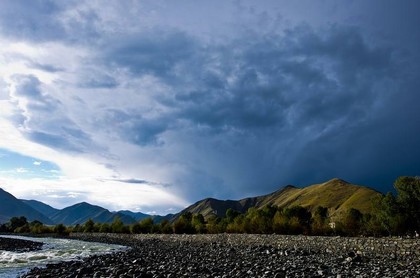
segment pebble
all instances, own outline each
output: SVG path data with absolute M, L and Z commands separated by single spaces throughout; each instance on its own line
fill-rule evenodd
M 20 277 L 22 278 L 37 277 L 166 277 L 338 277 L 415 277 L 419 275 L 418 266 L 420 262 L 419 258 L 407 256 L 392 258 L 387 253 L 370 255 L 356 250 L 351 250 L 350 240 L 340 238 L 339 241 L 345 243 L 345 248 L 325 248 L 336 243 L 338 239 L 333 237 L 318 237 L 263 235 L 221 234 L 217 235 L 133 235 L 111 234 L 72 234 L 73 238 L 84 240 L 126 245 L 131 247 L 125 251 L 103 255 L 97 255 L 86 258 L 81 262 L 61 262 L 45 268 L 35 268 Z M 318 248 L 312 243 L 315 241 L 323 242 Z M 297 246 L 296 241 L 302 242 Z

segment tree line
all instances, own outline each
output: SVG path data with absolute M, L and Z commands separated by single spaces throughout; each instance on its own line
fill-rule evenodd
M 327 208 L 320 206 L 311 211 L 307 208 L 300 206 L 285 208 L 269 205 L 259 209 L 254 207 L 243 213 L 228 208 L 224 217 L 211 216 L 206 219 L 201 214 L 183 213 L 177 220 L 172 223 L 167 220 L 155 224 L 152 218 L 146 218 L 134 224 L 126 225 L 117 217 L 110 223 L 96 223 L 90 219 L 84 224 L 66 227 L 62 224 L 47 226 L 38 221 L 28 223 L 25 217 L 14 217 L 7 223 L 0 225 L 0 232 L 8 232 L 42 234 L 51 233 L 61 234 L 78 233 L 130 233 L 134 234 L 147 233 L 173 233 L 177 234 L 216 233 L 295 234 L 314 235 L 377 236 L 413 234 L 420 230 L 420 178 L 406 176 L 397 178 L 394 184 L 397 194 L 389 193 L 376 200 L 374 205 L 376 211 L 364 214 L 357 209 L 351 208 L 336 220 L 332 220 Z

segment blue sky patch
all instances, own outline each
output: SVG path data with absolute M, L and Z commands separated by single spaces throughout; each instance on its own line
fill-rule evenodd
M 24 179 L 38 178 L 47 179 L 54 179 L 58 178 L 61 174 L 60 169 L 56 164 L 43 160 L 32 157 L 21 155 L 21 154 L 4 149 L 0 149 L 0 176 L 6 177 L 10 177 Z

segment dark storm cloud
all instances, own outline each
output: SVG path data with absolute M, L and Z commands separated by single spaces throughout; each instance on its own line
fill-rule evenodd
M 41 84 L 37 77 L 30 75 L 18 75 L 13 77 L 17 84 L 14 94 L 17 98 L 22 97 L 28 100 L 27 108 L 31 110 L 47 111 L 56 112 L 57 108 L 61 103 L 56 99 L 46 94 L 43 94 L 40 88 Z
M 91 7 L 87 4 L 82 3 L 73 0 L 62 2 L 46 0 L 35 0 L 31 1 L 19 0 L 6 0 L 0 2 L 0 33 L 4 36 L 13 40 L 29 41 L 35 43 L 52 42 L 61 42 L 65 41 L 71 44 L 93 44 L 100 39 L 101 32 L 102 19 L 97 16 L 95 5 Z
M 419 165 L 418 159 L 420 152 L 416 142 L 420 139 L 418 132 L 420 125 L 420 112 L 415 109 L 406 109 L 411 106 L 408 102 L 419 103 L 420 98 L 416 92 L 417 85 L 413 82 L 409 88 L 401 87 L 399 92 L 383 102 L 384 106 L 380 109 L 372 109 L 371 114 L 365 120 L 354 123 L 350 121 L 344 125 L 336 128 L 309 142 L 292 164 L 290 176 L 295 178 L 297 182 L 303 183 L 307 180 L 323 181 L 332 175 L 358 181 L 364 184 L 373 186 L 383 191 L 392 190 L 392 182 L 400 175 L 418 175 Z M 303 176 L 299 176 L 300 169 L 306 169 L 307 173 Z
M 397 60 L 402 58 L 394 49 L 369 42 L 364 39 L 360 29 L 334 26 L 321 30 L 316 30 L 306 25 L 300 25 L 281 34 L 245 36 L 214 45 L 205 45 L 185 34 L 177 32 L 160 36 L 138 34 L 135 38 L 121 39 L 102 56 L 106 63 L 129 69 L 133 76 L 152 75 L 168 86 L 174 93 L 152 96 L 160 103 L 169 109 L 158 117 L 144 118 L 131 112 L 115 117 L 120 117 L 121 131 L 129 140 L 142 146 L 159 143 L 159 136 L 167 130 L 187 132 L 183 139 L 200 145 L 200 149 L 185 150 L 187 157 L 196 151 L 203 156 L 212 152 L 220 152 L 220 155 L 211 155 L 216 162 L 205 162 L 202 167 L 216 167 L 220 176 L 225 176 L 227 171 L 245 175 L 236 182 L 243 188 L 251 188 L 260 183 L 267 188 L 280 184 L 297 183 L 303 185 L 337 176 L 383 188 L 382 182 L 396 176 L 399 169 L 418 166 L 414 154 L 404 161 L 400 155 L 392 156 L 406 166 L 392 167 L 394 159 L 383 160 L 383 153 L 388 151 L 389 146 L 405 145 L 407 140 L 392 137 L 384 140 L 384 130 L 391 131 L 399 125 L 406 126 L 404 120 L 406 111 L 401 111 L 396 107 L 401 100 L 397 98 L 398 86 L 405 81 Z M 198 168 L 190 168 L 191 176 L 182 182 L 193 184 L 205 179 L 213 180 L 212 184 L 229 184 L 232 180 L 220 178 Z M 413 85 L 403 93 L 407 96 L 413 96 L 415 90 Z M 362 168 L 369 164 L 372 173 L 365 173 Z M 224 170 L 212 165 L 213 163 L 227 166 Z M 418 138 L 418 134 L 414 130 L 410 135 Z
M 221 198 L 226 193 L 263 193 L 285 184 L 307 185 L 337 176 L 352 182 L 374 186 L 387 191 L 396 175 L 418 175 L 419 164 L 420 116 L 418 87 L 420 71 L 417 50 L 402 48 L 407 44 L 382 35 L 373 36 L 362 27 L 348 27 L 341 24 L 319 24 L 315 28 L 301 22 L 285 25 L 280 14 L 270 23 L 274 17 L 250 8 L 249 13 L 267 21 L 257 26 L 234 25 L 226 36 L 201 36 L 200 28 L 176 28 L 162 24 L 140 24 L 140 19 L 131 19 L 125 5 L 123 9 L 128 17 L 116 16 L 109 11 L 95 13 L 95 5 L 77 7 L 66 13 L 70 5 L 59 7 L 55 3 L 34 1 L 29 4 L 32 9 L 19 9 L 23 2 L 0 4 L 0 24 L 2 33 L 12 37 L 36 41 L 72 42 L 76 50 L 84 49 L 83 62 L 65 73 L 75 75 L 66 84 L 83 103 L 91 104 L 92 111 L 84 111 L 87 119 L 80 128 L 64 113 L 63 105 L 72 110 L 71 104 L 64 104 L 43 89 L 38 79 L 28 78 L 17 81 L 16 97 L 27 99 L 26 112 L 15 116 L 28 129 L 23 131 L 32 140 L 55 148 L 95 152 L 93 136 L 101 142 L 131 143 L 142 154 L 148 153 L 148 158 L 138 157 L 133 162 L 169 165 L 181 170 L 174 175 L 170 170 L 171 182 L 183 190 L 192 199 L 218 194 Z M 33 61 L 31 67 L 52 73 L 58 72 L 61 68 Z M 117 172 L 125 171 L 114 164 L 115 160 L 109 162 L 109 167 Z M 142 183 L 143 179 L 121 180 L 130 183 Z M 109 10 L 118 11 L 119 1 Z M 137 23 L 143 27 L 132 28 Z
M 232 128 L 248 131 L 265 129 L 298 128 L 310 126 L 316 129 L 321 129 L 339 120 L 347 121 L 351 114 L 352 120 L 363 116 L 377 97 L 377 93 L 372 88 L 389 77 L 392 71 L 391 52 L 381 48 L 368 46 L 355 29 L 335 28 L 326 35 L 322 35 L 307 27 L 301 27 L 289 31 L 286 36 L 267 37 L 259 37 L 250 42 L 244 39 L 232 45 L 227 45 L 222 48 L 209 49 L 208 57 L 198 56 L 199 62 L 195 61 L 185 64 L 191 71 L 190 76 L 183 77 L 193 84 L 193 90 L 181 88 L 177 90 L 174 98 L 164 100 L 168 105 L 180 108 L 177 117 L 183 118 L 197 124 L 208 126 L 215 129 Z
M 116 179 L 115 181 L 121 182 L 123 183 L 136 184 L 143 185 L 141 184 L 148 185 L 158 186 L 165 187 L 170 187 L 170 185 L 168 184 L 164 184 L 151 181 L 144 180 L 140 179 L 133 178 L 129 179 Z
M 106 75 L 101 75 L 89 74 L 91 75 L 90 77 L 88 73 L 78 85 L 82 88 L 103 88 L 110 89 L 115 88 L 119 85 L 117 81 L 112 76 Z
M 120 139 L 142 146 L 152 145 L 155 146 L 162 143 L 159 139 L 159 134 L 168 129 L 169 121 L 165 117 L 165 115 L 161 115 L 156 117 L 146 118 L 137 111 L 126 111 L 114 109 L 105 110 L 103 117 L 96 124 L 109 132 L 115 133 Z M 112 122 L 112 126 L 108 124 Z
M 28 61 L 27 64 L 27 66 L 33 68 L 41 70 L 47 72 L 52 73 L 56 73 L 62 71 L 64 71 L 64 69 L 60 67 L 57 67 L 53 65 L 47 64 L 41 64 L 36 62 L 30 61 Z
M 149 32 L 141 33 L 128 36 L 114 36 L 102 46 L 105 50 L 102 57 L 110 67 L 121 67 L 129 69 L 132 73 L 137 75 L 150 74 L 160 77 L 167 78 L 171 75 L 177 75 L 176 68 L 179 64 L 183 65 L 190 60 L 190 56 L 194 57 L 199 46 L 195 45 L 195 41 L 182 32 L 162 30 L 158 28 Z
M 130 141 L 136 144 L 144 146 L 147 145 L 153 145 L 160 144 L 158 139 L 158 135 L 166 130 L 167 126 L 166 121 L 162 121 L 159 119 L 155 120 L 147 119 L 143 119 L 139 117 L 138 119 L 132 120 L 123 124 L 124 126 L 124 130 L 129 132 L 122 135 Z
M 117 180 L 117 181 L 125 183 L 140 184 L 149 184 L 149 182 L 145 180 L 137 179 L 119 179 L 121 180 Z
M 17 0 L 15 1 L 2 1 L 0 4 L 0 29 L 2 33 L 8 36 L 28 40 L 46 40 L 63 38 L 64 34 L 64 30 L 62 26 L 58 21 L 57 14 L 61 9 L 57 2 L 53 1 L 34 0 L 34 1 Z

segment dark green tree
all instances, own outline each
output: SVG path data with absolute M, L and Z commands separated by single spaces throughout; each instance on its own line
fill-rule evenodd
M 203 234 L 207 232 L 206 227 L 205 219 L 204 218 L 202 214 L 194 214 L 191 222 L 194 229 L 197 233 Z
M 26 217 L 22 216 L 18 217 L 12 217 L 9 221 L 8 226 L 7 224 L 9 232 L 14 232 L 17 228 L 22 227 L 28 225 L 28 223 Z
M 29 233 L 30 231 L 30 227 L 28 223 L 24 225 L 16 228 L 14 231 L 16 233 Z
M 226 232 L 231 233 L 244 233 L 245 231 L 245 223 L 247 222 L 245 216 L 246 215 L 240 214 L 234 218 L 233 222 L 228 224 L 226 228 Z
M 73 227 L 72 228 L 72 232 L 74 233 L 83 232 L 83 226 L 79 225 L 81 224 L 77 224 Z
M 330 229 L 328 225 L 328 209 L 324 207 L 320 206 L 318 206 L 315 210 L 312 216 L 311 224 L 311 228 L 312 234 L 320 235 L 324 235 L 328 233 Z
M 130 232 L 133 234 L 140 234 L 141 232 L 141 227 L 139 222 L 137 222 L 133 224 L 130 227 Z
M 263 216 L 268 218 L 273 219 L 274 216 L 278 209 L 278 207 L 276 206 L 270 205 L 272 204 L 266 204 L 261 210 Z
M 226 215 L 225 213 L 227 219 L 229 223 L 232 223 L 237 216 L 241 215 L 241 213 L 240 212 L 235 210 L 231 208 L 229 208 L 228 210 L 227 208 Z
M 40 234 L 45 232 L 45 228 L 47 228 L 39 221 L 32 221 L 30 224 L 30 233 L 35 234 Z
M 125 226 L 120 217 L 116 216 L 113 220 L 110 227 L 111 227 L 111 231 L 114 233 L 128 233 L 130 232 L 128 226 Z
M 87 233 L 91 233 L 94 232 L 94 226 L 95 224 L 93 220 L 89 218 L 84 224 L 83 227 L 83 232 Z
M 285 216 L 282 210 L 278 210 L 275 214 L 273 218 L 273 232 L 277 233 L 278 234 L 288 234 L 289 232 L 289 221 L 288 217 Z
M 43 223 L 37 220 L 35 220 L 29 223 L 31 225 L 29 226 L 39 225 L 43 225 Z
M 394 184 L 398 194 L 397 197 L 397 201 L 399 204 L 405 217 L 406 227 L 407 231 L 413 232 L 420 229 L 420 177 L 404 176 L 397 178 Z
M 361 231 L 363 215 L 359 210 L 352 208 L 350 208 L 347 212 L 344 218 L 343 225 L 344 232 L 349 235 L 356 236 L 360 235 Z
M 170 220 L 165 219 L 159 224 L 160 228 L 159 228 L 161 233 L 166 234 L 174 233 L 173 232 L 173 230 L 171 225 L 169 221 Z
M 384 230 L 379 219 L 379 217 L 375 214 L 365 214 L 364 213 L 362 223 L 363 221 L 362 233 L 369 236 L 371 235 L 376 236 L 380 236 L 384 234 Z
M 289 233 L 296 234 L 310 234 L 310 228 L 311 220 L 312 216 L 309 210 L 301 206 L 294 206 L 290 208 L 286 208 L 283 210 L 283 214 L 289 219 L 288 223 L 289 229 Z
M 403 232 L 405 224 L 404 216 L 402 214 L 400 206 L 395 197 L 390 191 L 381 199 L 380 204 L 380 209 L 378 217 L 382 227 L 388 235 L 394 235 L 399 234 Z
M 190 212 L 185 212 L 180 216 L 178 220 L 177 219 L 173 225 L 173 232 L 177 234 L 190 234 L 195 233 L 194 227 L 193 226 L 191 222 L 192 220 L 192 213 Z
M 272 233 L 272 229 L 273 225 L 271 214 L 266 211 L 262 210 L 258 210 L 257 208 L 253 207 L 249 209 L 248 210 L 246 214 L 246 218 L 249 223 L 250 224 L 245 225 L 245 231 L 249 233 L 254 233 L 261 234 Z
M 221 233 L 225 231 L 222 227 L 223 225 L 219 224 L 222 222 L 221 219 L 222 218 L 216 217 L 218 216 L 214 214 L 209 217 L 208 216 L 206 227 L 208 233 L 212 234 Z
M 149 217 L 144 219 L 139 222 L 140 233 L 152 233 L 154 225 L 153 219 Z
M 54 233 L 56 233 L 60 235 L 68 235 L 67 229 L 65 225 L 60 223 L 60 224 L 55 225 L 53 229 Z
M 102 233 L 110 233 L 112 231 L 111 228 L 110 224 L 108 223 L 103 223 L 100 225 L 99 232 Z

